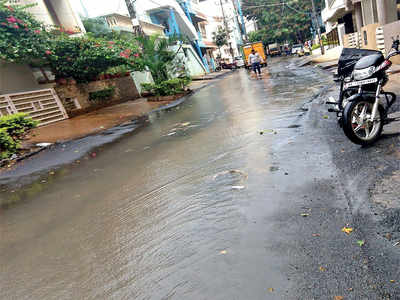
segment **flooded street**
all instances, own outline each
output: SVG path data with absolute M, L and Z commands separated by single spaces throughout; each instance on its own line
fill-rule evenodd
M 88 151 L 87 143 L 73 143 L 55 151 L 54 156 L 71 156 L 72 163 L 16 179 L 21 170 L 2 175 L 0 222 L 0 299 L 313 299 L 325 299 L 352 288 L 354 299 L 379 299 L 367 285 L 362 268 L 355 267 L 356 246 L 346 246 L 341 241 L 345 237 L 340 230 L 351 218 L 346 209 L 347 200 L 343 192 L 335 189 L 338 175 L 327 144 L 321 142 L 322 136 L 314 134 L 314 123 L 301 107 L 331 83 L 331 77 L 314 67 L 295 68 L 291 59 L 276 59 L 270 63 L 261 80 L 252 79 L 245 70 L 240 70 L 197 92 L 181 105 L 170 110 L 153 114 L 146 124 L 114 141 Z M 352 268 L 359 276 L 343 276 L 343 270 Z M 329 237 L 329 242 L 318 242 L 313 234 Z M 34 159 L 47 160 L 44 153 Z M 334 273 L 321 272 L 321 267 Z M 315 215 L 315 219 L 307 219 L 307 215 Z M 341 257 L 346 248 L 350 253 Z

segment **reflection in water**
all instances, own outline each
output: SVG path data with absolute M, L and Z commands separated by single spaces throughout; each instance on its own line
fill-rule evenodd
M 245 71 L 240 71 L 201 91 L 180 107 L 151 117 L 151 124 L 134 134 L 96 150 L 97 155 L 84 157 L 78 162 L 62 167 L 53 173 L 42 174 L 35 183 L 13 191 L 6 188 L 0 195 L 3 209 L 0 216 L 0 246 L 2 271 L 0 275 L 0 299 L 184 299 L 191 297 L 198 299 L 240 299 L 244 280 L 247 288 L 257 293 L 262 277 L 257 263 L 267 264 L 273 259 L 257 251 L 244 255 L 242 250 L 250 246 L 241 244 L 244 228 L 254 223 L 248 212 L 253 209 L 254 217 L 265 202 L 259 202 L 275 188 L 267 184 L 271 166 L 268 146 L 285 134 L 278 129 L 278 135 L 259 135 L 260 130 L 287 126 L 289 116 L 297 116 L 293 108 L 309 98 L 311 89 L 321 85 L 323 79 L 311 69 L 290 71 L 285 62 L 272 64 L 263 80 L 251 80 Z M 245 186 L 245 189 L 232 189 L 232 186 Z M 270 202 L 267 209 L 275 209 Z M 242 172 L 246 178 L 236 175 Z

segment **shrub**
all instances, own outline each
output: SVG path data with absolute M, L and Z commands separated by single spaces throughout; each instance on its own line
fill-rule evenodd
M 115 87 L 110 87 L 112 88 L 107 88 L 99 91 L 91 92 L 89 94 L 89 100 L 93 101 L 100 100 L 106 100 L 110 99 L 113 95 L 115 91 Z
M 56 78 L 73 78 L 79 83 L 93 81 L 97 79 L 98 75 L 106 71 L 111 67 L 126 66 L 133 70 L 144 70 L 141 58 L 137 51 L 137 46 L 131 40 L 124 40 L 110 41 L 100 38 L 94 38 L 89 36 L 72 38 L 63 35 L 53 41 L 51 49 L 47 56 L 47 60 L 55 74 Z
M 19 143 L 14 140 L 8 133 L 6 128 L 0 128 L 0 159 L 4 159 L 8 158 L 17 151 L 18 148 L 20 147 Z
M 13 138 L 20 138 L 28 131 L 33 128 L 37 127 L 38 123 L 38 122 L 33 120 L 33 119 L 26 114 L 22 113 L 17 113 L 19 114 L 14 114 L 1 117 L 0 118 L 0 129 L 6 129 L 7 133 Z
M 20 146 L 20 139 L 31 129 L 37 126 L 38 122 L 33 120 L 25 114 L 21 113 L 0 117 L 0 149 L 1 151 L 0 155 L 0 159 L 9 158 L 12 154 L 16 153 Z
M 48 37 L 49 33 L 45 29 L 44 25 L 38 21 L 29 13 L 25 9 L 30 6 L 13 5 L 9 6 L 5 4 L 5 1 L 1 0 L 0 3 L 0 59 L 12 62 L 23 63 L 29 63 L 38 58 L 43 58 L 48 47 Z
M 162 96 L 173 95 L 177 94 L 182 93 L 185 91 L 185 87 L 191 82 L 191 79 L 187 77 L 183 78 L 176 78 L 164 81 L 160 83 L 153 83 L 155 84 L 148 83 L 142 84 L 143 89 L 146 91 L 150 92 L 157 96 Z

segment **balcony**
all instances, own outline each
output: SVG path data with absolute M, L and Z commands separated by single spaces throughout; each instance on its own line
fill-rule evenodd
M 321 16 L 324 23 L 330 21 L 336 21 L 336 20 L 344 15 L 346 11 L 346 0 L 328 0 L 328 7 L 322 10 Z

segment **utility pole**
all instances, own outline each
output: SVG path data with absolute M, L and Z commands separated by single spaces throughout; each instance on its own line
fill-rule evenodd
M 125 1 L 133 27 L 134 34 L 139 36 L 144 34 L 140 24 L 139 20 L 137 18 L 135 3 L 138 0 L 125 0 Z
M 230 52 L 232 59 L 232 63 L 234 60 L 234 55 L 232 46 L 230 42 L 229 43 L 230 37 L 230 33 L 227 21 L 225 14 L 225 13 L 223 5 L 222 0 L 220 0 L 220 3 L 222 11 L 223 18 L 225 30 L 228 38 L 228 42 L 230 50 Z
M 316 26 L 317 26 L 317 30 L 319 42 L 320 43 L 321 53 L 323 56 L 325 53 L 325 51 L 322 39 L 321 38 L 321 32 L 319 24 L 319 22 L 316 11 L 315 0 L 311 0 L 312 4 L 313 13 L 312 14 L 314 18 Z

